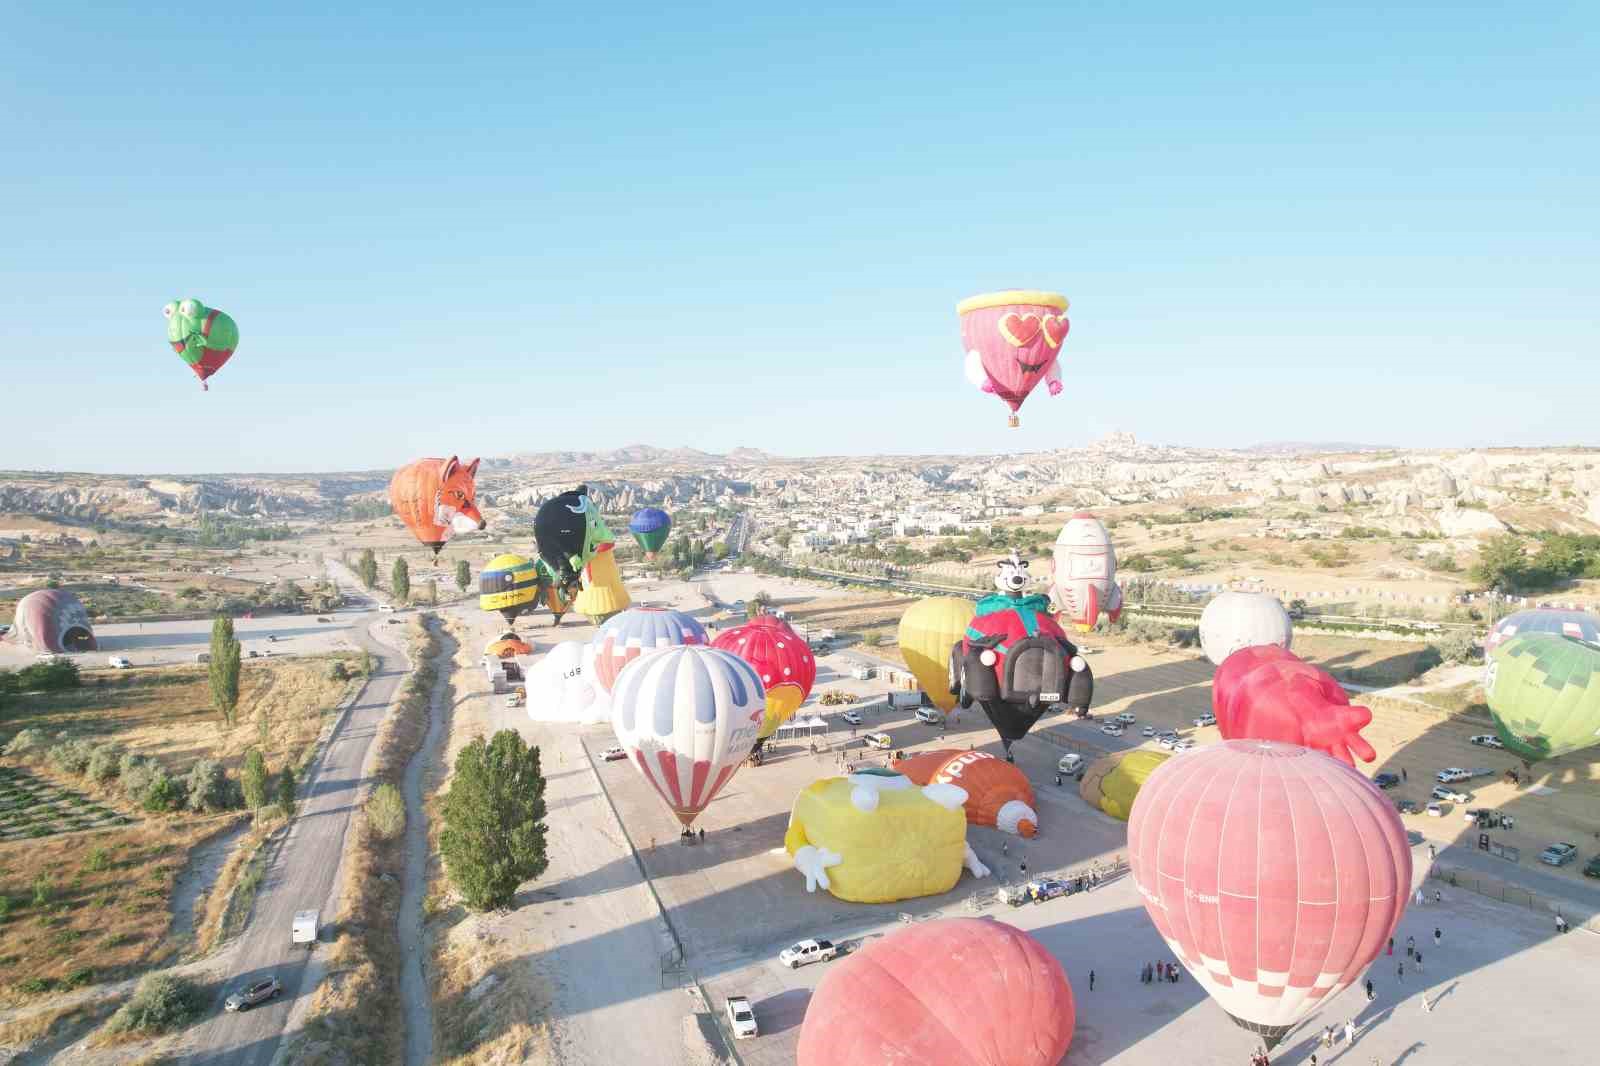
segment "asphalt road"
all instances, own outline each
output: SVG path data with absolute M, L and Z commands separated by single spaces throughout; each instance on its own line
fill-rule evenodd
M 298 814 L 263 876 L 248 924 L 233 953 L 239 964 L 216 995 L 211 1016 L 197 1031 L 182 1060 L 186 1063 L 267 1066 L 272 1062 L 297 999 L 315 992 L 305 980 L 310 953 L 306 947 L 290 945 L 292 916 L 298 910 L 317 909 L 321 914 L 325 942 L 336 911 L 338 880 L 346 833 L 357 796 L 370 743 L 408 667 L 401 652 L 377 642 L 368 632 L 368 623 L 381 616 L 368 611 L 351 627 L 350 636 L 378 660 L 377 668 L 337 725 L 307 786 L 303 784 Z M 280 998 L 243 1013 L 227 1013 L 222 1002 L 234 987 L 273 974 L 284 984 Z

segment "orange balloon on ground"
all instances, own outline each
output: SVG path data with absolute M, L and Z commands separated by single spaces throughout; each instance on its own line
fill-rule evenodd
M 1075 1006 L 1070 984 L 1059 962 L 1034 937 L 1005 923 L 986 918 L 954 918 L 905 926 L 830 966 L 809 1002 L 798 1042 L 796 1066 L 882 1066 L 888 1062 L 936 1066 L 1057 1066 L 1069 1048 L 1075 1028 Z
M 1035 795 L 1025 774 L 1017 767 L 986 751 L 942 749 L 895 761 L 891 767 L 918 785 L 945 783 L 955 784 L 966 790 L 968 797 L 964 805 L 968 823 L 999 828 L 1006 832 L 1032 838 L 1036 834 L 1039 820 L 1035 805 Z
M 450 459 L 432 458 L 419 459 L 397 470 L 389 485 L 390 500 L 394 512 L 421 543 L 433 550 L 435 558 L 452 533 L 485 529 L 486 522 L 475 504 L 475 476 L 480 460 L 464 465 L 454 455 Z

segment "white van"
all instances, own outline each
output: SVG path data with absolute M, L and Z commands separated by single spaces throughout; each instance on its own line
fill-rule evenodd
M 920 707 L 917 711 L 915 716 L 918 721 L 925 724 L 941 726 L 945 724 L 944 716 L 935 708 Z
M 113 668 L 118 669 L 127 669 L 131 667 L 131 662 L 127 658 L 119 656 L 111 656 L 108 660 L 109 665 Z
M 291 943 L 295 945 L 303 944 L 314 945 L 318 937 L 318 928 L 319 912 L 315 910 L 302 910 L 294 913 L 292 922 Z
M 393 605 L 385 603 L 386 604 L 380 604 L 378 609 L 380 613 L 392 613 L 396 610 Z
M 1061 756 L 1057 764 L 1057 771 L 1064 774 L 1074 773 L 1084 764 L 1082 755 L 1075 753 L 1068 753 Z

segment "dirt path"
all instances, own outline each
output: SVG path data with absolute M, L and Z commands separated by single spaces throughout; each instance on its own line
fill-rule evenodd
M 192 944 L 196 933 L 197 906 L 208 895 L 235 845 L 251 829 L 249 818 L 241 818 L 236 823 L 191 851 L 187 864 L 175 883 L 172 902 L 171 936 L 181 942 Z
M 435 766 L 440 754 L 449 702 L 453 694 L 454 658 L 459 644 L 442 625 L 437 630 L 439 649 L 435 659 L 439 674 L 430 697 L 429 723 L 423 744 L 406 766 L 402 790 L 406 809 L 406 860 L 399 917 L 399 939 L 404 959 L 401 977 L 401 988 L 407 1024 L 406 1037 L 406 1066 L 425 1066 L 431 1060 L 434 1042 L 432 993 L 425 975 L 424 908 L 430 847 L 423 791 L 424 776 Z

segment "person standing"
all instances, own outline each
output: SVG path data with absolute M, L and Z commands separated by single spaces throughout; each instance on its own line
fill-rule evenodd
M 1355 1037 L 1355 1027 L 1352 1019 L 1347 1019 L 1344 1028 L 1344 1037 L 1347 1045 L 1353 1045 Z
M 1433 934 L 1433 938 L 1435 942 L 1436 948 L 1440 946 L 1442 937 L 1442 930 L 1438 927 L 1436 927 Z
M 1419 973 L 1423 972 L 1423 964 L 1422 966 L 1423 958 L 1422 953 L 1419 951 L 1416 955 L 1415 959 L 1417 972 Z
M 1394 948 L 1394 938 L 1391 936 L 1388 941 L 1386 954 L 1392 957 Z
M 1397 964 L 1397 980 L 1403 981 L 1404 971 L 1404 967 L 1403 960 Z
M 1408 936 L 1406 944 L 1407 950 L 1406 954 L 1408 958 L 1413 958 L 1415 954 L 1414 940 L 1414 936 Z
M 1095 971 L 1091 969 L 1089 972 L 1089 988 L 1092 992 L 1094 988 L 1095 980 Z
M 1375 989 L 1372 981 L 1369 976 L 1365 983 L 1365 989 L 1368 1002 L 1375 1000 Z
M 1406 769 L 1403 767 L 1401 767 L 1401 772 L 1402 782 L 1404 783 L 1408 781 L 1408 777 Z

